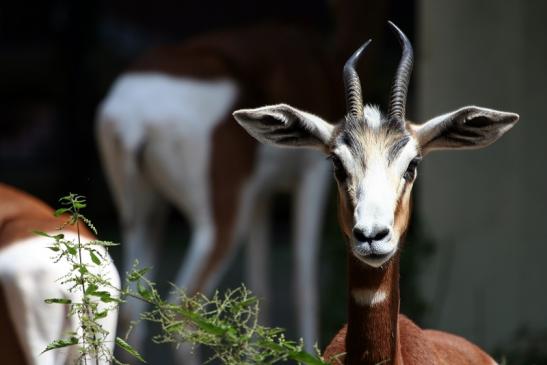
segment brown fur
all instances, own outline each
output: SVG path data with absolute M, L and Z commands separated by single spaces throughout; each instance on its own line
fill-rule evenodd
M 394 358 L 396 354 L 397 315 L 399 310 L 398 263 L 398 254 L 380 269 L 372 268 L 364 264 L 350 254 L 348 258 L 349 278 L 349 290 L 358 289 L 384 290 L 387 294 L 387 298 L 381 303 L 371 306 L 364 306 L 355 302 L 351 293 L 348 305 L 348 334 L 345 344 L 347 350 L 346 363 L 351 364 L 375 364 Z
M 3 289 L 0 286 L 0 358 L 2 359 L 2 363 L 8 364 L 23 365 L 27 363 L 22 349 L 17 339 L 15 329 L 9 314 L 6 300 Z
M 33 230 L 38 230 L 47 232 L 57 230 L 66 220 L 66 216 L 56 218 L 52 216 L 54 210 L 38 199 L 22 191 L 4 184 L 0 183 L 0 249 L 4 248 L 19 240 L 34 236 Z M 80 227 L 81 233 L 89 237 L 93 237 L 91 233 L 84 227 Z M 77 229 L 72 226 L 67 226 L 66 231 L 74 231 Z
M 398 364 L 411 365 L 450 365 L 457 364 L 468 365 L 487 364 L 489 365 L 494 364 L 493 360 L 477 346 L 462 338 L 448 333 L 432 330 L 424 330 L 420 328 L 404 315 L 398 315 L 399 337 L 399 344 Z M 334 365 L 341 365 L 346 364 L 346 356 L 341 354 L 346 354 L 346 343 L 347 325 L 345 325 L 335 336 L 325 350 L 323 357 Z

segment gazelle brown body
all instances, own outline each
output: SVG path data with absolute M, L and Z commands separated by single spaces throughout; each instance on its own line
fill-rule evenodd
M 357 365 L 392 364 L 402 365 L 449 364 L 455 365 L 468 364 L 495 364 L 494 360 L 476 346 L 457 336 L 437 331 L 423 330 L 399 313 L 399 252 L 409 223 L 411 190 L 416 177 L 416 168 L 422 157 L 436 149 L 478 148 L 490 145 L 517 122 L 519 115 L 478 107 L 470 106 L 439 116 L 418 126 L 405 120 L 406 97 L 413 59 L 412 48 L 407 38 L 397 27 L 390 23 L 398 36 L 404 52 L 392 87 L 388 115 L 383 115 L 375 106 L 363 106 L 360 81 L 355 69 L 355 64 L 370 41 L 364 44 L 347 62 L 344 68 L 347 114 L 344 122 L 334 126 L 316 116 L 284 104 L 236 111 L 233 116 L 251 135 L 263 142 L 281 146 L 314 147 L 328 154 L 333 163 L 339 194 L 339 215 L 341 228 L 347 242 L 348 260 L 348 323 L 335 337 L 325 351 L 325 358 L 335 363 Z
M 12 187 L 0 183 L 0 360 L 1 364 L 55 365 L 72 364 L 79 354 L 75 346 L 51 351 L 41 354 L 52 341 L 66 337 L 67 332 L 76 330 L 76 323 L 67 314 L 67 309 L 65 305 L 43 303 L 46 298 L 61 298 L 79 300 L 78 294 L 71 292 L 57 280 L 72 269 L 62 261 L 55 264 L 51 258 L 52 252 L 48 249 L 52 239 L 34 234 L 33 229 L 58 235 L 58 228 L 66 221 L 65 217 L 54 218 L 53 210 L 40 200 Z M 102 320 L 103 328 L 110 332 L 108 337 L 112 350 L 117 322 L 117 311 L 110 311 L 107 317 Z M 106 273 L 113 285 L 120 286 L 120 278 L 114 265 L 111 260 Z M 91 240 L 95 237 L 84 227 L 79 228 L 83 240 Z M 76 229 L 72 226 L 67 226 L 64 230 L 66 238 L 76 237 Z M 104 364 L 104 359 L 98 363 Z

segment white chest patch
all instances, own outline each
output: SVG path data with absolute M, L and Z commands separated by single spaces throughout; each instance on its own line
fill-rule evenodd
M 383 290 L 361 289 L 353 289 L 351 292 L 352 296 L 356 303 L 362 306 L 372 306 L 376 305 L 385 301 L 387 297 L 387 293 Z

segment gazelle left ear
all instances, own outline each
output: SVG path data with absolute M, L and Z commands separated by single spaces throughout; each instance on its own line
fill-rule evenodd
M 474 106 L 467 106 L 455 111 L 434 118 L 421 125 L 409 125 L 418 140 L 424 155 L 430 151 L 440 149 L 482 148 L 487 146 L 494 142 L 510 129 L 519 120 L 519 115 L 514 113 L 500 111 Z
M 285 147 L 311 147 L 323 149 L 328 145 L 332 136 L 334 130 L 334 126 L 317 116 L 297 109 L 285 104 L 276 104 L 278 105 L 266 106 L 254 109 L 243 109 L 235 111 L 233 115 L 239 124 L 250 134 L 260 142 Z

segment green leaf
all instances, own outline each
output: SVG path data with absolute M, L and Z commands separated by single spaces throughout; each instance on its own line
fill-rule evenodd
M 151 300 L 153 296 L 151 290 L 148 289 L 143 286 L 142 285 L 140 282 L 137 282 L 137 290 L 140 296 L 141 295 L 144 299 L 149 300 Z
M 86 207 L 86 204 L 81 202 L 75 201 L 73 204 L 74 208 L 78 209 L 82 209 Z
M 119 337 L 118 338 L 117 336 L 115 341 L 118 346 L 139 360 L 144 363 L 146 363 L 146 362 L 142 356 L 132 347 L 125 341 Z
M 110 293 L 107 293 L 100 296 L 100 300 L 104 303 L 109 303 L 115 301 L 115 299 L 111 297 Z
M 76 337 L 71 337 L 68 339 L 62 339 L 56 340 L 49 344 L 46 348 L 42 353 L 46 352 L 50 350 L 56 349 L 64 347 L 78 344 L 78 338 Z
M 32 232 L 37 235 L 38 235 L 54 239 L 57 241 L 58 241 L 64 238 L 64 234 L 50 235 L 48 233 L 41 231 L 37 230 L 33 230 Z
M 236 330 L 237 329 L 232 328 L 228 328 L 225 333 L 225 335 L 230 341 L 235 342 L 238 340 L 238 334 Z
M 85 293 L 93 296 L 98 297 L 101 301 L 105 303 L 109 303 L 115 301 L 116 299 L 111 296 L 110 292 L 106 291 L 92 291 L 94 292 Z
M 48 304 L 70 304 L 72 303 L 70 299 L 58 298 L 48 298 L 50 299 L 45 299 L 44 302 Z
M 95 318 L 94 316 L 94 320 L 99 320 L 97 319 L 105 318 L 107 316 L 108 312 L 109 311 L 105 310 L 104 311 L 96 313 Z
M 75 256 L 77 253 L 77 249 L 73 246 L 66 244 L 65 243 L 67 250 L 67 252 L 72 255 Z
M 97 265 L 100 265 L 101 263 L 100 259 L 97 256 L 93 251 L 89 251 L 90 256 L 93 263 Z
M 250 298 L 235 304 L 234 308 L 236 312 L 238 312 L 249 306 L 250 306 L 258 302 L 258 298 L 254 297 L 250 297 Z
M 89 294 L 91 295 L 99 297 L 106 296 L 110 296 L 110 293 L 106 291 L 96 291 L 92 293 Z
M 71 193 L 69 193 L 69 195 L 64 196 L 60 198 L 59 199 L 60 202 L 65 203 L 70 203 L 71 199 L 72 201 L 73 194 Z
M 188 318 L 201 329 L 206 332 L 213 335 L 218 336 L 224 335 L 227 332 L 228 328 L 223 326 L 218 325 L 212 322 L 205 317 L 200 316 L 199 313 L 183 310 L 179 312 Z
M 132 281 L 136 281 L 138 280 L 146 274 L 151 269 L 148 267 L 143 268 L 145 269 L 135 270 L 131 271 L 127 276 L 127 280 Z
M 93 284 L 89 284 L 89 285 L 85 291 L 85 294 L 88 295 L 92 295 L 97 291 L 98 287 L 97 285 Z
M 69 208 L 61 208 L 57 209 L 54 213 L 54 216 L 57 217 L 58 217 L 70 210 Z
M 55 246 L 48 246 L 49 249 L 55 252 L 57 252 L 61 249 L 59 247 Z
M 45 237 L 52 238 L 52 236 L 45 232 L 37 230 L 33 230 L 32 232 L 37 235 L 43 236 Z
M 88 271 L 86 266 L 82 264 L 83 265 L 76 265 L 78 266 L 78 270 L 81 274 L 85 274 L 89 272 L 90 271 Z
M 133 282 L 138 280 L 146 274 L 150 269 L 151 268 L 147 267 L 139 270 L 134 270 L 130 272 L 127 278 L 128 281 Z
M 324 365 L 325 363 L 320 359 L 304 351 L 301 351 L 297 352 L 291 352 L 289 356 L 291 359 L 300 362 L 311 365 Z

